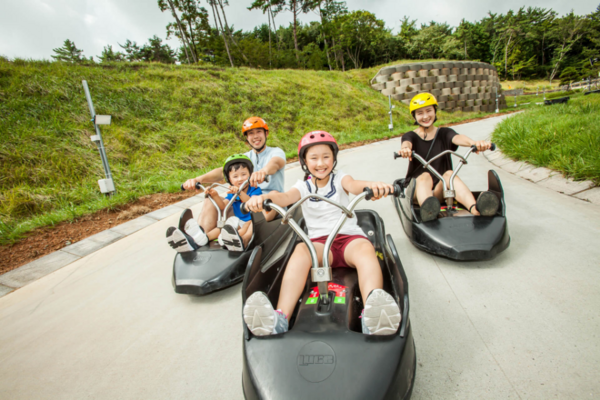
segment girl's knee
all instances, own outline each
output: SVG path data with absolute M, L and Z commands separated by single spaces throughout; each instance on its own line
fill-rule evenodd
M 431 177 L 428 173 L 424 173 L 419 176 L 416 179 L 417 184 L 423 184 L 432 183 L 433 181 Z

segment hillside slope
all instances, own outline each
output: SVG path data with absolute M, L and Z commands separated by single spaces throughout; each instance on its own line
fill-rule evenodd
M 269 145 L 282 147 L 290 157 L 296 155 L 297 140 L 309 130 L 328 129 L 341 144 L 402 134 L 412 126 L 405 106 L 397 103 L 394 113 L 395 129 L 391 134 L 388 129 L 387 98 L 368 87 L 368 81 L 379 69 L 342 72 L 287 70 L 268 71 L 242 68 L 228 69 L 205 67 L 123 63 L 82 65 L 18 60 L 12 63 L 0 57 L 0 243 L 9 243 L 33 228 L 69 219 L 104 208 L 122 204 L 149 193 L 176 191 L 183 180 L 219 165 L 230 153 L 248 151 L 240 131 L 241 123 L 249 116 L 258 115 L 266 119 L 270 127 Z M 112 125 L 101 129 L 118 194 L 108 199 L 100 193 L 96 182 L 105 176 L 97 149 L 89 137 L 94 134 L 81 82 L 84 78 L 88 82 L 97 113 L 113 115 Z M 442 115 L 441 123 L 471 118 L 473 114 Z

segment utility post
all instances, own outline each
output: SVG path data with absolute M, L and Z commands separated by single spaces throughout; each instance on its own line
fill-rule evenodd
M 495 113 L 499 113 L 498 96 L 498 88 L 496 87 L 494 87 L 495 92 L 495 96 L 496 108 Z
M 116 193 L 114 183 L 112 177 L 99 127 L 98 125 L 110 125 L 111 121 L 111 115 L 96 115 L 87 82 L 83 79 L 82 83 L 92 119 L 90 120 L 94 125 L 96 135 L 91 136 L 91 140 L 97 145 L 101 158 L 106 178 L 104 179 L 98 180 L 101 192 L 110 195 Z
M 393 123 L 392 110 L 394 107 L 392 104 L 391 99 L 391 95 L 388 95 L 389 103 L 389 114 L 390 122 L 388 126 L 389 130 L 391 131 L 393 128 Z

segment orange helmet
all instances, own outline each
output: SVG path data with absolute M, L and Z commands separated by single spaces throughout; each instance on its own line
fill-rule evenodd
M 259 117 L 250 117 L 244 121 L 242 128 L 242 132 L 245 136 L 249 130 L 257 128 L 263 128 L 267 134 L 269 130 L 267 123 L 261 118 Z

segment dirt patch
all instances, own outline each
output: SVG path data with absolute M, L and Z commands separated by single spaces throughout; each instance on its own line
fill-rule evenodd
M 0 275 L 18 267 L 93 235 L 121 224 L 127 221 L 198 194 L 195 190 L 178 193 L 161 193 L 145 196 L 134 202 L 119 207 L 113 210 L 102 210 L 75 220 L 62 222 L 52 227 L 38 228 L 29 233 L 27 237 L 12 245 L 0 246 Z
M 161 193 L 145 196 L 136 201 L 113 210 L 102 210 L 75 220 L 62 222 L 52 227 L 39 228 L 33 231 L 25 238 L 14 244 L 0 247 L 0 275 L 88 237 L 150 212 L 180 201 L 197 194 L 199 192 L 182 192 L 180 193 Z M 341 145 L 341 150 L 357 147 L 376 142 L 402 136 L 398 134 L 379 139 L 367 140 Z M 497 114 L 491 114 L 484 117 L 471 119 L 449 124 L 440 125 L 440 127 L 447 127 L 481 120 L 498 116 Z M 287 160 L 287 163 L 297 162 L 299 158 L 295 157 Z M 502 113 L 507 115 L 518 111 Z

